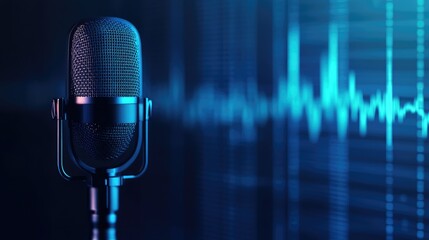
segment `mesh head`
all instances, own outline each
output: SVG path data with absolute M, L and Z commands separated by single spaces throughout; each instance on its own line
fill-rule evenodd
M 121 18 L 99 18 L 87 21 L 76 25 L 71 34 L 70 59 L 70 80 L 69 93 L 71 97 L 79 96 L 88 97 L 112 97 L 127 96 L 136 97 L 140 95 L 142 74 L 141 67 L 141 51 L 139 35 L 137 31 L 132 24 L 122 19 Z
M 89 20 L 76 25 L 70 35 L 69 58 L 69 80 L 68 93 L 70 98 L 79 97 L 140 97 L 142 92 L 141 48 L 139 34 L 132 24 L 125 20 L 117 18 L 104 17 Z M 137 136 L 135 123 L 116 124 L 84 123 L 69 121 L 73 153 L 78 160 L 93 168 L 112 168 L 120 166 L 130 158 L 135 149 Z

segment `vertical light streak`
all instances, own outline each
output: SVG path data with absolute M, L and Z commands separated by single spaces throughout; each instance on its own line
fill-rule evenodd
M 393 4 L 392 0 L 386 0 L 386 18 L 385 22 L 386 30 L 386 89 L 385 97 L 386 111 L 386 164 L 385 168 L 386 172 L 386 189 L 385 210 L 386 228 L 385 226 L 386 240 L 392 240 L 394 233 L 394 205 L 393 182 L 393 155 L 392 132 L 392 126 L 394 117 L 393 108 L 393 35 Z
M 417 219 L 416 230 L 416 236 L 419 240 L 424 238 L 424 167 L 424 162 L 425 158 L 424 153 L 424 139 L 425 125 L 423 117 L 417 120 L 417 149 L 416 159 L 417 163 L 416 176 L 416 189 L 417 193 L 416 210 Z M 416 47 L 416 69 L 417 83 L 416 87 L 417 92 L 416 103 L 417 111 L 424 112 L 424 65 L 425 67 L 424 58 L 425 47 L 424 44 L 425 31 L 424 29 L 425 25 L 424 18 L 424 0 L 417 0 L 417 10 L 416 8 L 417 15 L 416 28 L 417 26 L 416 38 L 417 42 Z
M 347 136 L 347 129 L 349 112 L 341 100 L 340 95 L 354 86 L 351 82 L 350 75 L 348 68 L 349 38 L 348 40 L 349 31 L 348 0 L 330 0 L 331 9 L 328 40 L 328 69 L 329 80 L 328 91 L 330 100 L 329 102 L 336 102 L 336 109 L 330 109 L 335 115 L 337 122 L 337 129 L 338 137 L 333 136 L 329 136 L 329 154 L 328 158 L 329 170 L 329 239 L 334 240 L 347 240 L 349 235 L 349 161 L 348 154 L 349 148 Z

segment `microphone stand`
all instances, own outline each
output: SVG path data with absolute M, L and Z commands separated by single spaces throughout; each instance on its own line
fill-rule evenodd
M 96 174 L 91 177 L 91 182 L 89 186 L 89 197 L 90 209 L 92 228 L 91 232 L 92 236 L 91 240 L 116 240 L 116 232 L 117 212 L 119 208 L 119 188 L 122 184 L 122 177 L 112 177 L 101 173 L 103 174 Z

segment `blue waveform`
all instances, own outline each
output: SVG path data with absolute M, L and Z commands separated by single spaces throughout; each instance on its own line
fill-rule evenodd
M 396 122 L 402 122 L 408 114 L 415 114 L 422 120 L 422 137 L 426 138 L 429 119 L 429 113 L 425 112 L 417 96 L 413 101 L 401 103 L 399 98 L 393 96 L 393 86 L 392 65 L 393 50 L 389 45 L 394 40 L 386 38 L 386 58 L 391 60 L 386 62 L 386 92 L 378 91 L 374 94 L 364 99 L 364 93 L 356 88 L 356 75 L 354 71 L 348 72 L 348 89 L 340 90 L 338 82 L 338 30 L 335 24 L 331 23 L 329 29 L 328 51 L 320 56 L 320 96 L 316 96 L 313 83 L 301 80 L 299 67 L 300 43 L 298 26 L 290 26 L 288 32 L 288 76 L 280 77 L 277 82 L 277 90 L 271 98 L 259 92 L 256 83 L 252 81 L 245 83 L 234 83 L 227 94 L 217 89 L 214 85 L 207 85 L 200 87 L 192 98 L 184 104 L 185 108 L 181 113 L 185 122 L 189 124 L 202 123 L 232 124 L 239 123 L 246 129 L 253 129 L 256 124 L 264 122 L 268 119 L 282 119 L 291 118 L 298 121 L 306 119 L 310 140 L 317 141 L 321 131 L 323 121 L 336 123 L 338 138 L 343 139 L 347 136 L 349 121 L 358 122 L 360 135 L 366 135 L 368 121 L 378 121 L 386 123 L 386 145 L 392 147 L 392 125 Z M 179 102 L 176 98 L 175 103 L 161 102 L 162 107 L 171 115 L 171 109 Z M 184 88 L 176 83 L 169 90 L 177 96 L 177 91 Z M 417 84 L 418 91 L 423 89 L 423 84 Z M 164 93 L 163 96 L 169 95 Z

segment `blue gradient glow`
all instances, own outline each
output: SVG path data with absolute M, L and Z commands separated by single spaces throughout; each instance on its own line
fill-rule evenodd
M 416 205 L 417 206 L 416 213 L 417 213 L 416 234 L 417 239 L 424 239 L 425 234 L 424 231 L 425 227 L 424 222 L 424 202 L 425 198 L 424 193 L 424 186 L 425 174 L 424 163 L 425 159 L 424 152 L 424 131 L 426 131 L 423 121 L 417 121 L 417 150 L 416 159 L 417 163 L 416 176 L 417 179 L 416 184 L 417 198 Z M 425 4 L 424 0 L 417 0 L 417 7 L 416 11 L 417 15 L 416 48 L 416 53 L 417 65 L 416 69 L 417 83 L 417 94 L 416 103 L 419 109 L 424 109 L 424 79 L 425 75 L 424 70 L 425 65 L 424 60 L 425 47 L 424 42 L 425 29 L 424 12 L 424 8 Z
M 172 0 L 160 3 L 144 3 L 147 9 L 139 24 L 143 42 L 145 95 L 153 99 L 154 109 L 151 146 L 154 162 L 152 187 L 156 197 L 152 212 L 135 213 L 147 221 L 152 213 L 158 218 L 150 222 L 158 226 L 145 225 L 156 237 L 160 228 L 166 232 L 161 237 L 167 239 L 276 239 L 424 239 L 429 235 L 427 224 L 429 205 L 425 204 L 427 191 L 426 176 L 428 170 L 426 158 L 429 115 L 427 99 L 429 88 L 425 87 L 428 67 L 426 46 L 429 36 L 426 32 L 429 6 L 424 0 L 407 1 L 393 0 L 198 0 L 194 1 Z M 0 81 L 0 108 L 12 111 L 46 111 L 50 97 L 63 94 L 65 70 L 50 76 L 29 74 L 33 79 Z M 18 92 L 22 100 L 16 100 Z M 166 221 L 166 226 L 157 223 Z
M 393 43 L 393 27 L 394 23 L 393 18 L 393 2 L 390 0 L 386 0 L 386 22 L 385 20 L 386 27 L 386 90 L 385 99 L 387 99 L 385 106 L 387 115 L 386 120 L 386 200 L 385 205 L 386 229 L 386 240 L 392 240 L 394 232 L 394 220 L 393 215 L 394 211 L 393 176 L 394 165 L 393 165 L 392 126 L 394 118 L 393 113 Z
M 386 91 L 379 90 L 367 98 L 364 97 L 364 92 L 357 89 L 356 84 L 359 74 L 352 70 L 348 73 L 348 89 L 339 92 L 338 85 L 338 26 L 334 23 L 329 24 L 329 38 L 328 51 L 320 56 L 320 70 L 319 81 L 321 97 L 316 96 L 314 84 L 309 81 L 305 81 L 299 73 L 299 31 L 299 25 L 289 26 L 288 35 L 288 59 L 296 61 L 288 61 L 288 78 L 280 75 L 276 87 L 277 91 L 271 98 L 258 91 L 257 86 L 253 83 L 244 84 L 240 82 L 234 83 L 229 92 L 220 91 L 212 84 L 207 84 L 199 88 L 190 100 L 184 103 L 185 111 L 181 114 L 186 124 L 205 124 L 209 123 L 229 125 L 237 123 L 241 124 L 244 129 L 251 132 L 258 124 L 263 123 L 270 119 L 285 119 L 289 117 L 298 121 L 304 120 L 307 125 L 309 137 L 312 141 L 317 141 L 321 132 L 324 121 L 336 123 L 338 138 L 343 139 L 347 137 L 348 128 L 350 121 L 359 123 L 359 131 L 362 136 L 366 135 L 368 121 L 384 122 L 386 126 L 386 146 L 393 146 L 393 123 L 402 123 L 407 115 L 416 115 L 421 121 L 422 137 L 426 138 L 428 133 L 429 113 L 420 106 L 418 96 L 410 101 L 401 101 L 399 97 L 393 96 L 392 58 L 393 54 L 392 43 L 392 29 L 393 20 L 386 19 L 386 26 Z M 167 88 L 177 96 L 183 95 L 176 90 L 184 88 L 179 81 Z M 169 111 L 171 100 L 166 98 L 159 103 L 162 111 Z M 387 14 L 394 5 L 392 4 L 386 4 Z M 165 95 L 163 91 L 154 95 Z
M 305 153 L 306 140 L 302 138 L 301 127 L 305 126 L 308 139 L 314 144 L 327 145 L 328 202 L 329 210 L 328 219 L 329 239 L 347 239 L 351 237 L 349 231 L 354 221 L 350 209 L 356 206 L 356 197 L 352 197 L 353 189 L 348 186 L 352 180 L 350 174 L 358 168 L 369 172 L 370 167 L 360 163 L 351 166 L 350 157 L 354 158 L 349 141 L 350 128 L 357 126 L 360 137 L 368 136 L 359 146 L 363 148 L 373 135 L 369 131 L 371 122 L 384 125 L 383 131 L 385 148 L 383 156 L 379 156 L 381 169 L 377 174 L 383 176 L 383 184 L 380 196 L 382 204 L 376 209 L 383 212 L 383 233 L 386 239 L 394 239 L 395 234 L 406 230 L 410 219 L 403 216 L 403 205 L 407 200 L 407 194 L 402 194 L 395 179 L 401 170 L 396 162 L 404 159 L 394 153 L 395 126 L 407 125 L 405 119 L 416 119 L 417 136 L 415 214 L 417 218 L 415 237 L 424 238 L 424 142 L 428 135 L 429 113 L 424 107 L 424 1 L 417 0 L 416 17 L 416 61 L 417 91 L 414 97 L 403 98 L 398 94 L 407 90 L 396 88 L 404 77 L 396 75 L 396 68 L 403 67 L 395 62 L 406 55 L 395 44 L 401 30 L 396 29 L 396 23 L 403 24 L 401 20 L 395 21 L 396 6 L 392 0 L 386 0 L 378 10 L 383 17 L 382 22 L 383 38 L 378 39 L 381 43 L 371 56 L 380 55 L 385 67 L 377 70 L 384 72 L 381 78 L 384 84 L 368 88 L 370 63 L 366 69 L 356 68 L 349 64 L 349 44 L 357 38 L 349 26 L 353 23 L 349 14 L 351 1 L 335 0 L 329 1 L 329 20 L 326 24 L 326 34 L 313 41 L 327 44 L 317 57 L 318 67 L 316 76 L 308 69 L 303 46 L 309 34 L 302 31 L 300 1 L 289 1 L 273 1 L 272 8 L 273 19 L 272 28 L 272 79 L 263 79 L 256 82 L 253 77 L 243 78 L 237 73 L 234 55 L 226 59 L 224 64 L 231 69 L 227 86 L 215 80 L 217 75 L 207 70 L 214 61 L 204 62 L 202 84 L 185 97 L 185 80 L 175 80 L 155 91 L 158 107 L 169 117 L 176 107 L 183 110 L 178 117 L 189 127 L 202 126 L 208 137 L 221 138 L 208 129 L 224 126 L 236 134 L 228 140 L 231 147 L 242 141 L 251 146 L 258 138 L 258 127 L 272 122 L 272 148 L 273 220 L 272 233 L 273 239 L 300 239 L 307 215 L 301 205 L 309 199 L 304 193 L 308 183 L 303 180 L 303 172 L 308 171 L 309 158 Z M 204 158 L 204 175 L 221 168 L 213 164 L 217 160 L 205 154 Z M 218 49 L 203 44 L 202 51 L 204 56 L 218 56 L 213 52 Z M 205 206 L 213 207 L 214 201 L 206 197 L 213 191 L 203 190 Z M 217 27 L 205 29 L 205 34 L 223 34 Z M 234 37 L 225 34 L 222 39 L 228 44 L 235 44 Z M 219 185 L 206 179 L 204 187 L 218 189 Z M 272 92 L 264 90 L 261 86 L 266 81 L 272 83 Z M 332 131 L 332 125 L 337 137 L 324 137 L 324 133 Z M 244 220 L 229 220 L 225 225 L 230 227 Z M 235 209 L 240 208 L 228 200 L 224 207 Z M 167 91 L 175 99 L 180 95 L 180 101 L 165 98 Z M 236 4 L 227 4 L 225 8 L 232 12 Z M 248 158 L 243 158 L 249 161 L 248 166 L 253 170 L 254 162 Z M 202 213 L 203 217 L 214 216 L 211 211 Z M 319 195 L 312 195 L 311 201 L 317 202 Z M 372 198 L 368 195 L 360 194 L 359 199 Z M 366 53 L 353 52 L 354 56 L 362 56 Z M 229 162 L 235 162 L 237 158 L 227 158 Z M 373 29 L 369 21 L 366 28 Z M 228 191 L 228 197 L 236 196 Z M 377 131 L 374 135 L 380 134 L 379 129 L 372 129 Z M 286 143 L 286 148 L 277 147 Z M 407 76 L 413 81 L 415 76 Z M 403 147 L 399 143 L 396 149 Z M 397 224 L 399 218 L 402 222 Z

